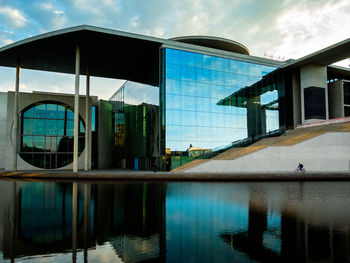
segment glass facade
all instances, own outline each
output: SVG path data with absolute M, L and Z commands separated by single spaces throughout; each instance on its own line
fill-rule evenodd
M 277 69 L 274 67 L 262 65 L 173 49 L 165 49 L 165 87 L 161 89 L 165 94 L 165 145 L 166 153 L 188 152 L 189 148 L 195 147 L 204 151 L 210 151 L 218 147 L 227 145 L 237 140 L 261 135 L 279 128 L 278 93 L 276 83 L 264 81 L 264 76 Z
M 53 102 L 40 102 L 30 106 L 21 112 L 21 136 L 20 155 L 23 160 L 36 167 L 50 169 L 63 167 L 73 162 L 73 147 L 74 125 L 74 113 L 72 108 L 64 104 Z M 79 130 L 79 156 L 85 147 L 85 125 L 80 117 Z
M 125 164 L 113 162 L 116 167 L 123 167 L 137 169 L 151 169 L 155 162 L 155 158 L 159 157 L 159 133 L 160 129 L 159 122 L 159 87 L 128 81 L 114 94 L 110 100 L 112 107 L 113 146 L 112 153 L 112 160 L 119 160 L 119 162 L 125 162 Z
M 160 164 L 157 158 L 162 156 L 162 168 L 167 171 L 181 164 L 181 160 L 194 158 L 199 153 L 207 153 L 231 144 L 235 141 L 250 137 L 254 139 L 271 131 L 278 130 L 281 126 L 280 107 L 284 94 L 282 82 L 277 78 L 278 74 L 274 74 L 275 67 L 168 48 L 160 48 L 159 76 L 159 86 L 128 81 L 113 95 L 109 101 L 112 105 L 112 132 L 113 136 L 112 163 L 115 167 L 149 170 Z M 177 156 L 181 156 L 179 164 L 175 164 Z

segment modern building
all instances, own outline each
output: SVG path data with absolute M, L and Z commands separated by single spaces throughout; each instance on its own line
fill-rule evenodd
M 1 93 L 0 114 L 0 147 L 7 150 L 0 152 L 0 166 L 8 170 L 33 169 L 77 169 L 106 168 L 156 169 L 170 170 L 172 159 L 178 155 L 189 156 L 189 145 L 210 152 L 221 149 L 235 141 L 250 138 L 254 139 L 276 130 L 293 129 L 297 126 L 321 120 L 350 116 L 350 70 L 330 64 L 350 57 L 350 38 L 344 41 L 297 60 L 278 61 L 252 56 L 244 45 L 227 39 L 204 36 L 192 36 L 175 38 L 167 40 L 101 28 L 83 25 L 39 35 L 0 48 L 0 66 L 17 67 L 15 92 Z M 75 74 L 75 96 L 47 93 L 21 93 L 19 89 L 19 76 L 20 68 Z M 104 101 L 90 95 L 90 76 L 128 80 L 111 97 L 109 101 Z M 79 75 L 86 75 L 86 97 L 79 96 Z M 91 87 L 96 92 L 100 87 Z

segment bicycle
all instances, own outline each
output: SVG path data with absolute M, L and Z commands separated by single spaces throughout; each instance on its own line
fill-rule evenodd
M 295 171 L 297 173 L 305 174 L 306 172 L 305 168 L 301 168 L 300 170 L 300 168 L 296 168 Z

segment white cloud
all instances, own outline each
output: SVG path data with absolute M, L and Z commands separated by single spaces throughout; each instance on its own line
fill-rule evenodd
M 14 41 L 10 39 L 5 39 L 1 42 L 5 45 L 8 45 L 14 43 Z
M 56 29 L 59 29 L 64 27 L 67 21 L 66 17 L 63 11 L 59 10 L 56 10 L 52 13 L 54 13 L 54 16 L 52 20 L 52 27 Z
M 346 25 L 350 25 L 350 17 L 348 14 L 348 10 L 350 10 L 350 2 L 347 0 L 333 0 L 320 5 L 303 3 L 296 5 L 282 13 L 277 22 L 276 27 L 280 40 L 278 44 L 273 50 L 280 55 L 288 57 L 298 58 L 304 56 L 350 37 L 350 32 Z
M 132 27 L 138 27 L 139 25 L 139 16 L 134 16 L 131 20 L 130 24 L 131 24 Z
M 10 25 L 14 27 L 19 28 L 26 26 L 26 24 L 27 20 L 24 17 L 19 10 L 9 7 L 0 7 L 0 15 L 1 15 L 7 20 Z
M 50 3 L 43 2 L 39 4 L 39 8 L 46 10 L 50 10 L 53 9 L 53 5 Z
M 56 10 L 55 9 L 54 14 L 58 15 L 62 15 L 65 13 L 62 11 Z

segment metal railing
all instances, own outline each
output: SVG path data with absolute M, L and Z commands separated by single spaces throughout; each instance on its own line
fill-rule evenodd
M 176 164 L 172 165 L 172 169 L 174 169 L 180 167 L 197 159 L 210 159 L 230 149 L 235 148 L 246 147 L 251 145 L 265 138 L 276 137 L 280 136 L 285 134 L 285 130 L 278 129 L 267 133 L 262 135 L 247 138 L 240 140 L 235 141 L 226 146 L 214 148 L 211 152 L 208 152 L 201 155 L 195 156 L 189 157 L 191 156 L 173 156 L 178 158 L 171 160 L 176 162 Z

